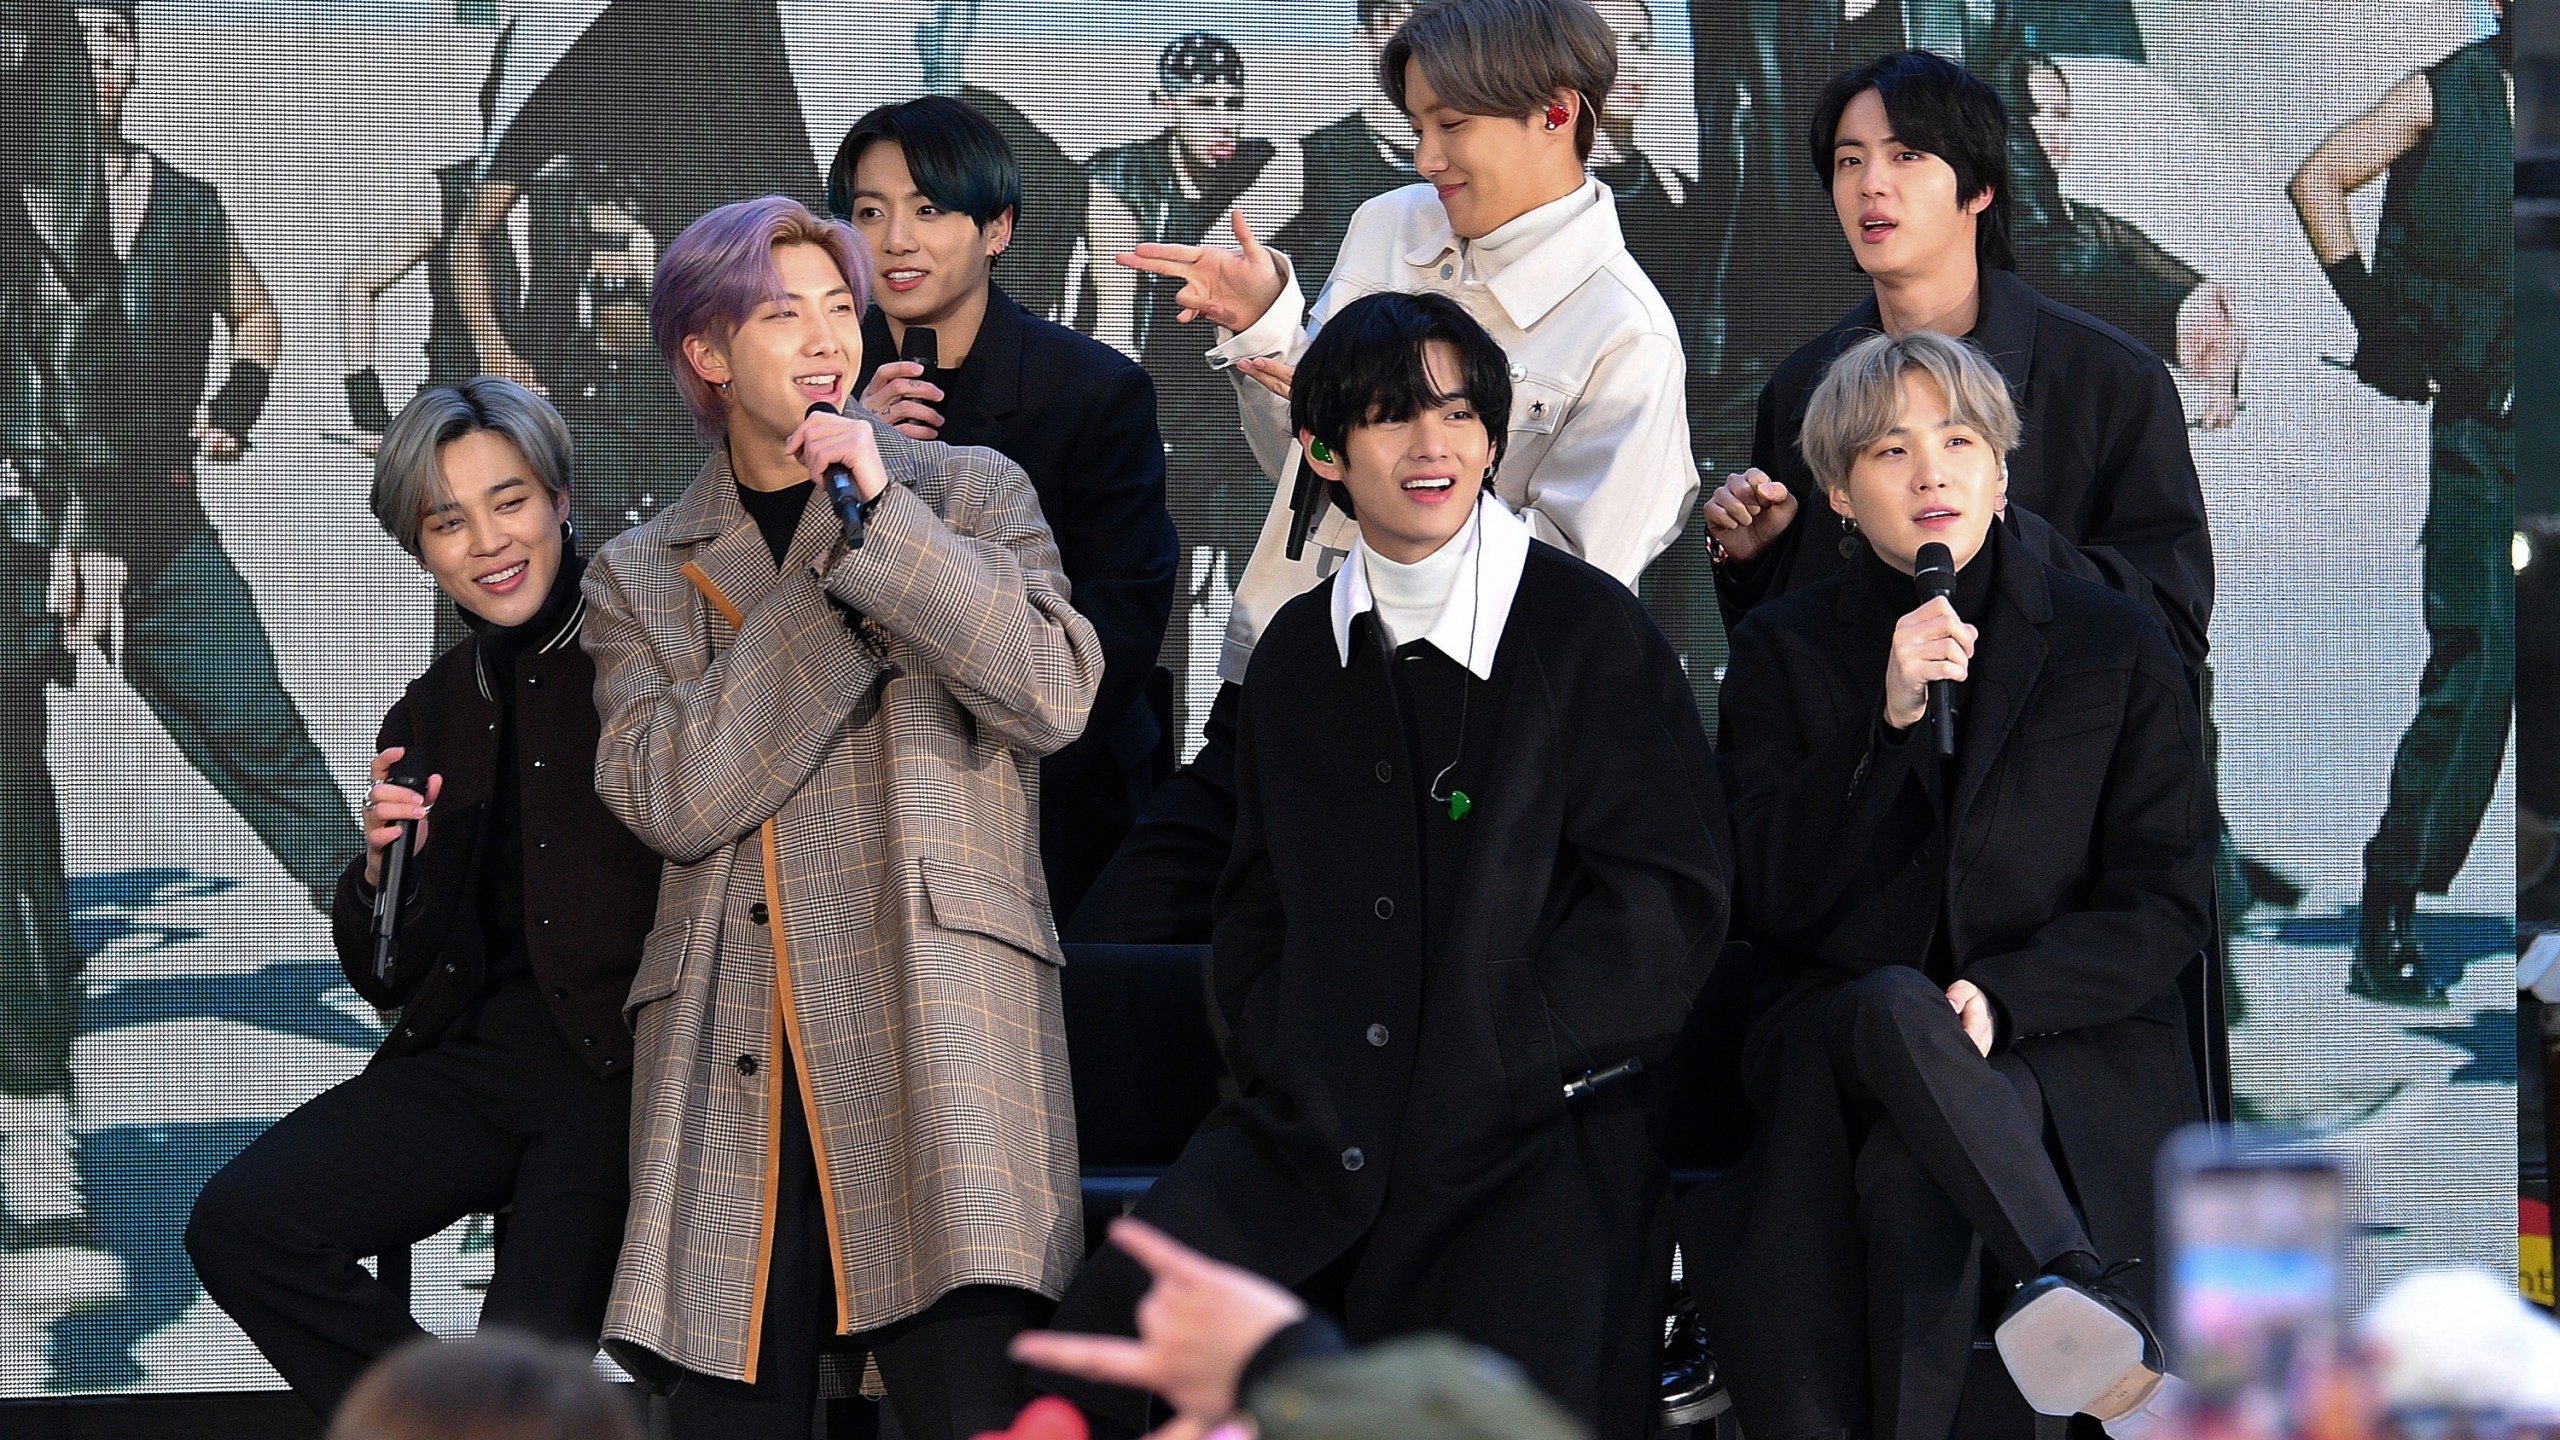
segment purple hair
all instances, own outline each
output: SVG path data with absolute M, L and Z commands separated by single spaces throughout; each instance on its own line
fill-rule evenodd
M 830 253 L 853 293 L 857 314 L 868 307 L 870 278 L 865 249 L 848 225 L 820 216 L 789 196 L 771 195 L 716 207 L 689 226 L 664 250 L 656 269 L 650 316 L 652 336 L 704 439 L 715 439 L 725 430 L 727 402 L 694 368 L 684 351 L 686 339 L 698 336 L 724 346 L 759 305 L 782 298 L 785 289 L 772 253 L 778 245 L 815 244 Z

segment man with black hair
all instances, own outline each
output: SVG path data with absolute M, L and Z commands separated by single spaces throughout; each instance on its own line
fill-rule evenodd
M 2230 288 L 2208 280 L 2129 221 L 2063 192 L 2061 178 L 2075 145 L 2075 101 L 2069 77 L 2055 58 L 2029 49 L 2013 58 L 2004 85 L 2004 100 L 2012 109 L 2013 242 L 2019 273 L 2030 283 L 2122 328 L 2153 353 L 2182 367 L 2211 387 L 2198 420 L 2206 428 L 2222 428 L 2236 419 L 2239 374 L 2246 343 Z
M 2390 1004 L 2443 1007 L 2454 975 L 2427 962 L 2416 935 L 2416 896 L 2445 893 L 2467 859 L 2503 763 L 2514 695 L 2514 576 L 2509 556 L 2515 516 L 2513 247 L 2511 240 L 2513 125 L 2512 39 L 2504 0 L 2496 32 L 2399 81 L 2376 105 L 2333 131 L 2301 166 L 2290 187 L 2302 227 L 2358 332 L 2357 374 L 2382 393 L 2403 401 L 2431 402 L 2428 512 L 2420 536 L 2430 653 L 2419 683 L 2417 711 L 2395 754 L 2384 813 L 2364 853 L 2365 878 L 2349 993 Z M 2370 270 L 2360 252 L 2347 197 L 2389 171 L 2378 249 Z
M 682 494 L 700 467 L 703 447 L 648 337 L 647 314 L 658 253 L 699 216 L 721 204 L 773 192 L 815 203 L 821 182 L 790 72 L 776 0 L 612 0 L 568 41 L 538 48 L 525 38 L 539 6 L 522 15 L 501 64 L 488 161 L 446 250 L 457 297 L 483 368 L 553 399 L 572 431 L 585 480 L 573 494 L 574 526 L 590 548 L 652 517 Z M 527 205 L 528 241 L 523 309 L 514 335 L 504 325 L 494 248 L 519 202 Z M 664 64 L 671 47 L 681 47 L 685 64 Z
M 129 331 L 131 452 L 125 479 L 92 499 L 95 546 L 75 561 L 101 608 L 120 599 L 124 633 L 119 653 L 111 630 L 99 639 L 187 759 L 227 800 L 324 913 L 330 905 L 338 872 L 362 847 L 360 828 L 284 685 L 254 601 L 198 498 L 198 461 L 237 461 L 265 405 L 282 338 L 277 310 L 214 189 L 124 136 L 125 103 L 136 83 L 139 39 L 130 2 L 77 10 L 93 74 L 104 138 L 102 172 L 109 239 L 120 262 L 119 297 Z M 228 333 L 229 373 L 209 397 L 203 385 L 217 318 Z
M 1080 297 L 1066 292 L 1070 259 L 1086 228 L 1087 182 L 1080 166 L 1009 99 L 967 79 L 966 63 L 984 0 L 936 0 L 930 15 L 917 26 L 913 39 L 928 93 L 951 96 L 975 110 L 993 126 L 1014 158 L 1023 198 L 1009 249 L 1007 293 L 1031 315 L 1065 325 L 1073 322 Z
M 1861 289 L 1854 269 L 1816 261 L 1829 251 L 1833 222 L 1821 197 L 1800 186 L 1795 168 L 1805 119 L 1830 76 L 1905 48 L 1927 50 L 1986 74 L 2019 42 L 2019 8 L 1954 0 L 1739 0 L 1735 3 L 1691 3 L 1688 8 L 1701 168 L 1698 243 L 1706 251 L 1707 283 L 1723 325 L 1717 346 L 1689 357 L 1710 399 L 1693 417 L 1700 453 L 1711 466 L 1729 470 L 1752 443 L 1752 395 L 1805 336 L 1857 301 Z
M 1171 724 L 1147 699 L 1172 601 L 1179 543 L 1165 500 L 1165 447 L 1157 425 L 1154 389 L 1145 370 L 1108 346 L 1031 313 L 992 279 L 1000 264 L 1009 276 L 1024 203 L 1023 180 L 1004 136 L 973 106 L 941 95 L 878 107 L 855 123 L 836 153 L 828 178 L 828 205 L 864 239 L 874 276 L 856 388 L 869 410 L 913 438 L 994 448 L 1025 468 L 1057 544 L 1078 612 L 1093 623 L 1106 660 L 1103 680 L 1080 738 L 1041 761 L 1040 844 L 1052 908 L 1070 914 L 1146 803 Z M 899 359 L 907 335 L 928 328 L 937 339 L 934 366 Z
M 1360 107 L 1309 133 L 1301 142 L 1306 158 L 1305 194 L 1299 212 L 1273 234 L 1270 244 L 1295 260 L 1305 294 L 1321 294 L 1356 211 L 1371 198 L 1416 182 L 1412 128 L 1380 87 L 1373 85 Z M 1416 9 L 1414 0 L 1356 0 L 1353 29 L 1372 78 L 1388 41 Z
M 64 1309 L 113 1296 L 122 1279 L 116 1260 L 97 1247 L 74 1151 L 75 1093 L 70 1063 L 82 998 L 82 959 L 70 935 L 58 804 L 46 758 L 48 687 L 72 682 L 75 649 L 94 644 L 113 605 L 112 589 L 83 586 L 84 578 L 110 579 L 108 566 L 76 562 L 96 538 L 87 531 L 90 498 L 125 482 L 127 340 L 100 182 L 100 124 L 89 68 L 71 7 L 56 0 L 0 0 L 0 913 L 12 918 L 0 927 L 0 1271 L 0 1280 Z
M 1143 363 L 1156 387 L 1159 412 L 1168 423 L 1167 490 L 1186 556 L 1166 656 L 1172 668 L 1177 712 L 1195 722 L 1213 694 L 1216 637 L 1228 618 L 1230 599 L 1259 530 L 1265 496 L 1254 455 L 1232 421 L 1232 391 L 1206 358 L 1217 338 L 1208 326 L 1180 324 L 1179 281 L 1114 265 L 1106 259 L 1145 243 L 1195 244 L 1222 227 L 1233 209 L 1270 224 L 1296 211 L 1304 167 L 1302 151 L 1245 132 L 1246 68 L 1238 48 L 1221 36 L 1194 30 L 1168 43 L 1157 59 L 1151 103 L 1168 121 L 1156 136 L 1100 150 L 1089 161 L 1088 249 L 1095 260 L 1096 336 Z
M 1289 403 L 1298 444 L 1358 533 L 1335 575 L 1280 607 L 1255 648 L 1238 703 L 1237 818 L 1231 860 L 1217 894 L 1212 982 L 1238 1095 L 1212 1114 L 1135 1213 L 1188 1245 L 1271 1278 L 1340 1316 L 1353 1341 L 1439 1328 L 1506 1354 L 1599 1436 L 1627 1440 L 1648 1434 L 1667 1260 L 1667 1178 L 1649 1140 L 1653 1066 L 1668 1054 L 1724 937 L 1730 860 L 1723 798 L 1694 697 L 1669 646 L 1631 593 L 1610 575 L 1543 541 L 1492 490 L 1514 399 L 1504 349 L 1450 296 L 1382 292 L 1338 310 L 1302 354 Z M 1128 1332 L 1146 1278 L 1124 1254 L 1097 1254 L 1062 1302 L 1056 1329 Z
M 1804 588 L 1841 569 L 1846 553 L 1841 519 L 1822 504 L 1798 443 L 1809 395 L 1833 359 L 1864 335 L 1924 329 L 1973 340 L 2003 371 L 2025 421 L 2007 496 L 2020 539 L 2046 562 L 2145 600 L 2160 615 L 2190 670 L 2201 673 L 2207 653 L 2213 578 L 2210 534 L 2180 399 L 2163 362 L 2120 330 L 2035 292 L 2012 269 L 2008 115 L 1996 92 L 1961 66 L 1923 50 L 1899 51 L 1835 77 L 1823 93 L 1807 136 L 1811 165 L 1828 186 L 1837 223 L 1871 285 L 1871 298 L 1784 361 L 1760 392 L 1751 469 L 1729 477 L 1705 502 L 1709 548 L 1719 555 L 1717 581 L 1729 625 L 1763 600 Z

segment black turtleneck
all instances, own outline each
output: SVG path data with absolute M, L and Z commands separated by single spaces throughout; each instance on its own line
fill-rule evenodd
M 519 655 L 551 646 L 571 627 L 579 600 L 584 563 L 570 541 L 564 540 L 559 567 L 541 607 L 524 623 L 502 627 L 461 606 L 462 618 L 474 634 L 482 680 L 499 707 L 493 786 L 483 830 L 482 882 L 478 888 L 486 963 L 483 996 L 512 984 L 530 984 L 532 971 L 524 930 L 523 842 L 516 748 L 514 668 Z
M 776 565 L 780 565 L 793 539 L 815 485 L 815 481 L 804 481 L 777 491 L 761 491 L 740 484 L 737 488 L 741 505 L 758 526 Z
M 1844 927 L 1875 928 L 1852 948 L 1921 968 L 1943 987 L 1953 980 L 1953 959 L 1942 905 L 1947 858 L 1944 839 L 1949 763 L 1938 756 L 1922 724 L 1898 732 L 1882 720 L 1882 682 L 1894 627 L 1919 604 L 1915 581 L 1861 545 L 1854 572 L 1845 578 L 1861 591 L 1851 628 L 1854 668 L 1873 677 L 1877 706 L 1872 720 L 1878 749 L 1907 759 L 1903 777 L 1862 867 L 1864 900 L 1853 905 L 1844 918 Z M 1989 611 L 2003 544 L 2001 524 L 1993 524 L 1980 551 L 1958 573 L 1953 602 L 1961 619 L 1980 627 Z M 1911 917 L 1917 913 L 1935 916 L 1925 953 L 1909 953 Z M 1960 738 L 1965 686 L 1954 687 Z

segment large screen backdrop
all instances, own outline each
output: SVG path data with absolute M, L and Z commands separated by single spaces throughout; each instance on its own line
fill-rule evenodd
M 672 500 L 700 462 L 641 326 L 652 256 L 707 205 L 779 188 L 808 197 L 850 120 L 875 103 L 941 87 L 990 110 L 1023 155 L 1031 196 L 999 278 L 1019 299 L 1144 357 L 1160 388 L 1184 567 L 1166 658 L 1193 734 L 1226 604 L 1269 491 L 1235 462 L 1233 403 L 1163 301 L 1092 258 L 1137 238 L 1178 239 L 1200 196 L 1147 190 L 1148 157 L 1184 145 L 1312 281 L 1344 219 L 1411 139 L 1377 97 L 1359 22 L 1393 23 L 1394 4 L 1080 0 L 621 0 L 504 6 L 145 0 L 129 21 L 133 82 L 103 144 L 146 148 L 110 187 L 118 254 L 87 261 L 168 335 L 211 334 L 205 374 L 93 375 L 105 411 L 175 439 L 126 478 L 134 502 L 47 575 L 120 602 L 68 660 L 40 658 L 61 838 L 10 826 L 14 874 L 66 876 L 78 983 L 0 1017 L 24 1038 L 71 1028 L 69 1092 L 20 1075 L 4 1142 L 11 1203 L 34 1209 L 69 1128 L 86 1222 L 71 1229 L 0 1225 L 0 1387 L 11 1393 L 259 1388 L 275 1378 L 195 1284 L 180 1239 L 198 1185 L 274 1117 L 361 1066 L 382 1021 L 341 982 L 315 901 L 359 842 L 351 812 L 381 713 L 453 626 L 364 508 L 371 469 L 342 381 L 370 360 L 394 406 L 454 360 L 458 306 L 486 305 L 568 414 L 582 453 L 577 515 L 586 546 Z M 2240 1113 L 2326 1131 L 2365 1163 L 2362 1291 L 2419 1263 L 2515 1264 L 2512 799 L 2504 779 L 2448 895 L 2423 900 L 2417 931 L 2448 1008 L 2392 1008 L 2346 993 L 2362 865 L 2429 653 L 2421 602 L 2487 615 L 2505 581 L 2424 599 L 2421 544 L 2438 532 L 2510 528 L 2511 491 L 2473 486 L 2429 531 L 2430 407 L 2384 397 L 2349 370 L 2357 341 L 2287 203 L 2287 179 L 2324 133 L 2496 23 L 2484 3 L 1795 0 L 1690 13 L 1678 0 L 1602 0 L 1625 45 L 1599 157 L 1635 250 L 1682 323 L 1699 466 L 1713 478 L 1746 462 L 1752 397 L 1771 364 L 1856 299 L 1858 280 L 1800 152 L 1801 114 L 1765 112 L 1892 36 L 1962 52 L 2017 105 L 2023 264 L 2033 281 L 2174 358 L 2213 518 L 2219 575 L 2212 699 L 2234 856 L 2229 1001 Z M 1708 707 L 1724 653 L 1695 524 L 1644 587 Z M 475 1221 L 418 1247 L 414 1303 L 433 1329 L 467 1328 L 489 1268 L 489 1226 Z M 1152 98 L 1158 51 L 1194 28 L 1230 39 L 1245 69 L 1241 112 Z M 238 454 L 195 422 L 236 358 L 273 358 L 273 396 Z M 518 197 L 463 292 L 443 247 L 476 188 L 497 183 Z M 29 765 L 33 725 L 0 721 L 0 765 Z M 2371 254 L 2389 181 L 2355 197 Z M 93 44 L 120 45 L 114 8 L 81 12 Z M 54 0 L 16 0 L 0 13 L 41 28 Z

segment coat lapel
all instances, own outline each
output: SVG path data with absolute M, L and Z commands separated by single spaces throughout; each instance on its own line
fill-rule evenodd
M 700 476 L 671 515 L 670 542 L 686 548 L 685 559 L 734 604 L 741 617 L 754 612 L 779 573 L 758 527 L 738 500 L 736 483 L 724 446 L 715 450 Z M 708 617 L 715 652 L 723 650 L 734 633 L 716 607 Z
M 2001 545 L 1991 623 L 1982 626 L 1982 637 L 1964 691 L 1958 718 L 1957 782 L 1950 817 L 1950 834 L 1959 834 L 1977 796 L 1990 775 L 2035 686 L 2050 649 L 2041 629 L 2053 616 L 2042 564 L 2016 543 Z

